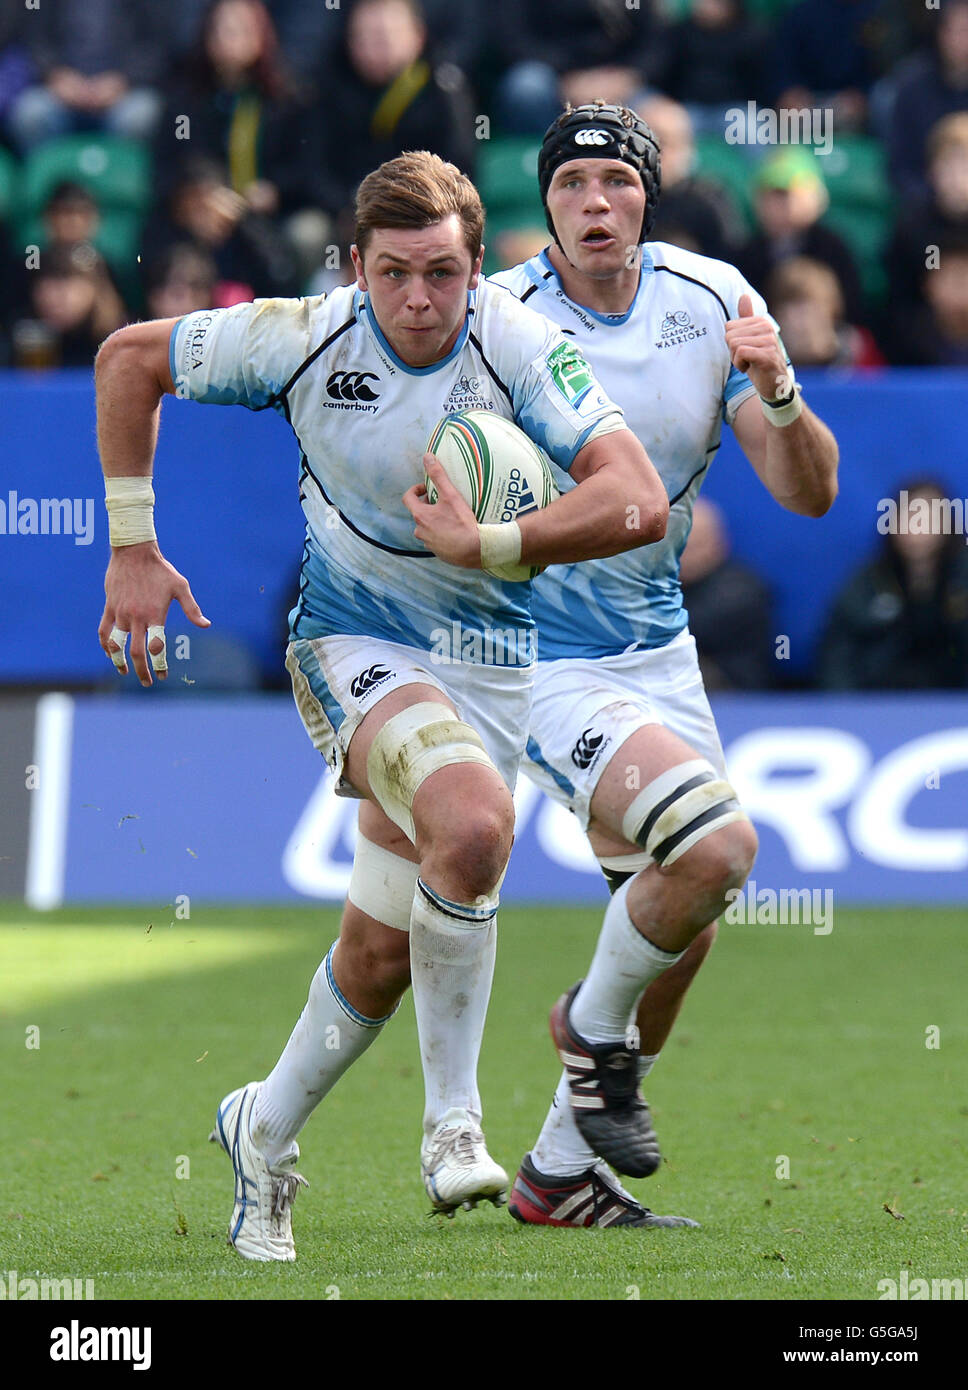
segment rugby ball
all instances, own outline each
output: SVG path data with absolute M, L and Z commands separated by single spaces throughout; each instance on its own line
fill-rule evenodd
M 531 511 L 547 506 L 559 495 L 548 460 L 539 447 L 512 422 L 493 411 L 474 409 L 448 414 L 437 423 L 426 450 L 435 455 L 481 524 L 508 523 Z M 486 571 L 495 577 L 514 582 L 527 582 L 541 573 L 545 566 L 510 564 Z M 427 500 L 434 505 L 438 492 L 426 474 Z

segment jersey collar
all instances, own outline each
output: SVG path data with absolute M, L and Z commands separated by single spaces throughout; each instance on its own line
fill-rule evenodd
M 406 363 L 398 356 L 387 340 L 371 308 L 368 293 L 357 290 L 354 306 L 354 311 L 358 321 L 362 319 L 377 341 L 383 353 L 403 372 L 410 375 L 421 376 L 433 374 L 448 365 L 463 350 L 469 334 L 471 318 L 476 306 L 477 291 L 472 290 L 468 291 L 467 308 L 463 325 L 453 347 L 446 357 L 424 367 L 416 367 Z
M 646 276 L 654 274 L 654 263 L 648 245 L 643 243 L 641 247 L 640 279 L 632 303 L 624 315 L 616 316 L 601 314 L 587 306 L 571 300 L 562 287 L 558 273 L 549 258 L 546 248 L 535 258 L 535 262 L 543 268 L 539 282 L 548 283 L 550 279 L 570 303 L 574 303 L 587 315 L 606 326 L 620 326 L 627 322 L 634 313 Z M 550 272 L 550 277 L 546 275 L 545 271 Z

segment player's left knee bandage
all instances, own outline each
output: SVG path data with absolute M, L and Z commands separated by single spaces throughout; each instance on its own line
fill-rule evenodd
M 376 921 L 403 931 L 409 931 L 415 887 L 419 872 L 419 866 L 359 835 L 357 843 L 347 897 L 358 908 Z
M 732 822 L 749 819 L 738 803 L 734 789 L 706 759 L 694 759 L 667 770 L 639 792 L 625 812 L 622 828 L 625 839 L 642 847 L 659 866 L 671 865 L 697 842 Z
M 610 894 L 614 895 L 624 883 L 649 866 L 654 862 L 651 855 L 644 853 L 619 856 L 598 856 L 598 862 L 605 878 Z
M 367 775 L 371 791 L 384 811 L 413 841 L 415 837 L 412 807 L 417 790 L 430 775 L 449 764 L 473 763 L 497 770 L 478 733 L 441 702 L 427 701 L 410 706 L 387 720 L 374 739 L 367 756 Z

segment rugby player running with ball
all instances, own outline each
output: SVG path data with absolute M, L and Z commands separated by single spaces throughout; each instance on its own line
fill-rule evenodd
M 261 300 L 123 328 L 105 341 L 96 363 L 98 430 L 112 545 L 99 641 L 122 675 L 129 633 L 132 663 L 143 686 L 166 674 L 164 623 L 173 598 L 197 626 L 208 625 L 185 579 L 162 557 L 155 536 L 151 476 L 162 396 L 279 411 L 296 433 L 307 537 L 287 659 L 297 705 L 311 740 L 336 775 L 341 793 L 362 798 L 361 838 L 340 937 L 312 980 L 308 1002 L 277 1064 L 266 1079 L 237 1087 L 219 1104 L 213 1136 L 233 1161 L 235 1191 L 229 1238 L 244 1257 L 260 1260 L 294 1260 L 290 1207 L 299 1185 L 296 1136 L 319 1101 L 385 1025 L 412 973 L 426 1094 L 421 1169 L 433 1209 L 447 1213 L 482 1198 L 501 1201 L 508 1177 L 485 1149 L 476 1072 L 493 970 L 498 891 L 512 843 L 514 778 L 527 734 L 532 667 L 529 651 L 492 651 L 491 634 L 531 629 L 528 585 L 500 580 L 481 569 L 582 560 L 660 539 L 668 512 L 664 490 L 642 447 L 563 335 L 501 288 L 481 281 L 483 211 L 476 189 L 454 166 L 424 152 L 402 155 L 365 178 L 358 192 L 354 284 L 315 298 Z M 425 446 L 462 380 L 470 375 L 485 383 L 486 406 L 519 424 L 578 485 L 575 493 L 509 523 L 482 527 Z M 433 633 L 456 622 L 491 659 L 433 662 Z M 439 496 L 431 507 L 421 482 L 425 466 Z M 640 526 L 627 528 L 626 503 L 640 508 Z

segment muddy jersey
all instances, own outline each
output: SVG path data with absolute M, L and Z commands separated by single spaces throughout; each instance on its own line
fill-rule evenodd
M 755 314 L 766 314 L 766 304 L 733 266 L 665 244 L 643 244 L 639 287 L 632 305 L 623 315 L 603 316 L 567 298 L 545 251 L 517 267 L 490 277 L 554 323 L 581 350 L 608 396 L 622 406 L 628 427 L 638 436 L 662 479 L 671 505 L 665 539 L 613 557 L 550 567 L 533 585 L 532 609 L 538 628 L 538 660 L 599 656 L 664 645 L 686 626 L 678 564 L 690 530 L 694 500 L 719 447 L 723 422 L 731 423 L 740 404 L 756 392 L 749 379 L 732 365 L 724 334 L 725 320 L 737 317 L 739 296 L 749 293 Z M 557 479 L 563 491 L 573 484 L 568 479 Z
M 501 287 L 483 282 L 469 294 L 466 320 L 448 357 L 427 367 L 411 367 L 396 355 L 377 323 L 368 295 L 349 285 L 328 295 L 298 299 L 269 299 L 186 315 L 173 328 L 170 344 L 171 371 L 177 394 L 200 402 L 276 410 L 290 422 L 300 449 L 300 495 L 307 524 L 299 600 L 290 617 L 292 637 L 309 638 L 340 634 L 380 637 L 424 650 L 434 650 L 442 627 L 459 626 L 473 659 L 500 664 L 525 664 L 531 657 L 515 634 L 531 629 L 530 584 L 510 583 L 440 561 L 414 537 L 414 524 L 401 499 L 408 487 L 423 480 L 422 456 L 440 416 L 466 408 L 490 409 L 515 422 L 548 453 L 564 478 L 581 448 L 597 429 L 621 424 L 621 414 L 582 362 L 572 341 Z

